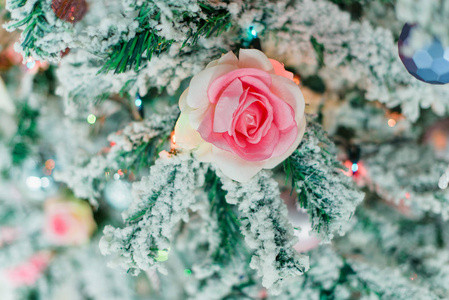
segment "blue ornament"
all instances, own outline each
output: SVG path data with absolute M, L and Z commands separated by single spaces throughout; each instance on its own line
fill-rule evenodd
M 416 78 L 427 83 L 436 84 L 444 84 L 449 83 L 449 48 L 445 49 L 438 38 L 434 37 L 432 42 L 423 46 L 422 48 L 417 50 L 411 55 L 405 53 L 404 48 L 408 46 L 410 42 L 411 32 L 417 28 L 417 25 L 410 25 L 406 23 L 403 28 L 398 43 L 399 56 L 404 65 L 409 73 Z

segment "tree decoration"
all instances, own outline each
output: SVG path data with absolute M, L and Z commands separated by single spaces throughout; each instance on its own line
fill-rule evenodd
M 46 218 L 44 232 L 44 236 L 52 243 L 56 245 L 66 246 L 87 244 L 92 234 L 96 228 L 96 225 L 93 216 L 92 210 L 88 203 L 77 199 L 48 199 L 45 204 L 45 216 Z
M 449 47 L 445 48 L 440 40 L 436 37 L 426 37 L 426 35 L 418 25 L 405 24 L 400 35 L 398 43 L 399 55 L 404 65 L 409 73 L 416 78 L 427 83 L 436 84 L 444 84 L 449 83 Z M 419 46 L 415 45 L 419 42 Z
M 240 49 L 239 59 L 231 52 L 210 63 L 207 68 L 192 79 L 188 90 L 183 93 L 180 100 L 181 114 L 175 129 L 177 144 L 182 148 L 189 150 L 194 149 L 200 161 L 215 163 L 226 176 L 241 182 L 247 181 L 263 168 L 268 169 L 273 168 L 287 158 L 300 143 L 305 128 L 304 99 L 300 90 L 293 80 L 293 74 L 285 70 L 282 64 L 274 60 L 269 60 L 261 51 Z
M 59 19 L 72 23 L 76 23 L 82 20 L 86 13 L 88 9 L 88 3 L 84 0 L 52 0 L 51 8 Z

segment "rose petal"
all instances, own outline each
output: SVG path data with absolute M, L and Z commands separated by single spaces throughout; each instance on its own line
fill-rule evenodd
M 276 145 L 279 141 L 279 130 L 273 123 L 268 132 L 257 144 L 253 144 L 247 143 L 245 147 L 241 147 L 235 143 L 235 140 L 230 136 L 225 134 L 224 137 L 232 149 L 232 151 L 244 160 L 253 162 L 257 161 L 261 161 L 269 158 L 272 156 L 274 149 Z
M 247 108 L 237 119 L 236 130 L 244 134 L 247 138 L 248 142 L 253 143 L 258 143 L 263 135 L 265 135 L 268 130 L 269 125 L 266 119 L 273 119 L 268 117 L 269 112 L 263 103 L 260 101 L 256 101 L 247 107 Z M 253 124 L 248 124 L 247 120 L 248 116 L 252 116 Z M 272 109 L 269 105 L 268 109 Z
M 209 143 L 205 142 L 201 143 L 197 150 L 196 149 L 195 154 L 197 158 L 200 162 L 207 162 L 209 163 L 214 161 L 214 158 L 212 153 L 212 149 L 213 145 Z
M 249 77 L 242 77 L 241 81 L 251 87 L 251 90 L 255 90 L 260 99 L 262 97 L 266 98 L 273 108 L 274 113 L 273 118 L 274 121 L 280 130 L 284 130 L 292 126 L 295 118 L 295 112 L 291 106 L 280 98 L 275 94 L 266 86 L 260 82 L 257 78 Z M 257 95 L 253 92 L 252 94 Z
M 211 103 L 216 103 L 220 99 L 221 95 L 228 86 L 237 78 L 243 81 L 243 78 L 249 77 L 252 78 L 256 78 L 266 86 L 271 86 L 271 76 L 266 72 L 260 70 L 254 69 L 238 69 L 222 76 L 213 81 L 210 85 L 207 92 L 208 98 Z
M 246 101 L 242 101 L 239 107 L 235 112 L 233 118 L 233 122 L 228 134 L 232 136 L 236 129 L 237 123 L 243 113 L 247 110 L 249 106 L 256 102 L 261 102 L 261 104 L 267 111 L 266 115 L 265 120 L 263 120 L 261 125 L 259 125 L 258 131 L 260 131 L 257 136 L 254 137 L 253 143 L 261 140 L 257 137 L 261 137 L 267 134 L 268 131 L 273 120 L 273 109 L 271 105 L 268 100 L 264 97 L 260 95 L 256 96 L 251 93 L 247 97 Z
M 271 169 L 277 166 L 278 165 L 290 156 L 296 149 L 299 145 L 301 141 L 305 131 L 306 127 L 306 119 L 304 115 L 303 115 L 301 119 L 298 123 L 298 131 L 299 131 L 295 141 L 294 142 L 284 154 L 279 156 L 270 158 L 271 159 L 266 160 L 263 168 L 266 169 Z
M 210 105 L 195 109 L 193 109 L 189 108 L 187 112 L 188 112 L 189 116 L 190 125 L 196 130 L 197 130 L 201 123 L 204 118 L 205 115 L 209 108 L 209 106 Z
M 263 167 L 264 161 L 257 162 L 253 162 L 249 163 L 245 160 L 230 152 L 228 152 L 213 146 L 212 151 L 214 157 L 214 161 L 218 167 L 225 175 L 233 180 L 241 182 L 246 182 L 259 172 Z
M 224 133 L 217 133 L 213 132 L 214 114 L 214 105 L 211 105 L 205 114 L 203 120 L 198 128 L 198 132 L 204 140 L 208 142 L 213 144 L 218 147 L 225 150 L 231 151 L 231 147 L 230 147 L 224 138 Z
M 190 126 L 189 117 L 188 113 L 181 113 L 181 114 L 175 126 L 175 130 L 176 144 L 183 148 L 187 150 L 191 150 L 197 147 L 199 144 L 204 143 L 204 141 L 198 132 Z
M 232 118 L 235 111 L 238 108 L 240 99 L 243 93 L 243 89 L 241 81 L 239 79 L 235 79 L 225 90 L 222 94 L 219 100 L 216 105 L 215 109 L 215 113 L 213 127 L 213 132 L 226 132 L 230 127 L 232 123 Z
M 226 64 L 233 65 L 237 66 L 239 61 L 235 54 L 231 51 L 229 51 L 229 52 L 225 54 L 218 60 L 218 64 Z
M 225 64 L 221 65 L 217 65 L 204 70 L 199 73 L 193 77 L 190 83 L 189 88 L 189 92 L 187 95 L 187 103 L 189 107 L 194 108 L 200 108 L 209 105 L 209 101 L 207 96 L 207 92 L 210 84 L 216 80 L 219 77 L 224 75 L 236 69 L 237 67 L 232 65 Z
M 281 99 L 291 106 L 295 113 L 295 120 L 298 125 L 304 115 L 305 103 L 303 95 L 299 87 L 293 81 L 289 80 L 284 77 L 277 75 L 271 75 L 272 81 L 272 85 L 270 86 L 270 90 Z
M 269 59 L 274 69 L 276 75 L 282 76 L 293 81 L 294 75 L 292 72 L 286 71 L 284 65 L 281 63 L 273 59 Z
M 189 108 L 187 104 L 187 97 L 189 90 L 189 88 L 187 88 L 181 95 L 179 101 L 179 107 L 181 111 L 182 112 L 188 109 Z
M 255 49 L 240 49 L 239 54 L 239 68 L 253 68 L 261 70 L 272 73 L 274 73 L 274 69 L 272 64 L 263 52 Z
M 288 151 L 288 149 L 292 146 L 296 139 L 298 135 L 298 129 L 295 122 L 293 129 L 292 127 L 291 129 L 281 132 L 280 133 L 279 141 L 276 145 L 272 155 L 274 157 L 279 156 L 283 154 Z

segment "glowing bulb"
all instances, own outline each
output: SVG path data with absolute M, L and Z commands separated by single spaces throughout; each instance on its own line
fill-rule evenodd
M 50 170 L 53 170 L 55 167 L 55 161 L 51 159 L 48 159 L 45 163 L 45 167 Z
M 44 188 L 46 188 L 50 186 L 50 180 L 46 177 L 42 177 L 41 180 L 41 186 Z
M 253 26 L 252 25 L 249 29 L 249 31 L 253 38 L 257 38 L 258 33 L 257 32 Z
M 394 119 L 390 119 L 388 120 L 388 124 L 390 127 L 394 127 L 396 125 L 396 121 Z
M 164 250 L 158 250 L 157 253 L 156 261 L 162 262 L 168 260 L 168 251 Z
M 189 269 L 185 269 L 184 271 L 184 275 L 186 276 L 190 276 L 192 273 L 193 272 Z
M 142 105 L 142 100 L 139 98 L 138 97 L 135 101 L 135 105 L 139 107 Z
M 31 176 L 26 179 L 26 185 L 31 189 L 37 189 L 41 188 L 42 185 L 41 180 L 39 177 L 33 176 Z
M 35 68 L 33 67 L 36 65 L 36 61 L 31 57 L 30 56 L 27 60 L 26 67 L 29 69 Z
M 358 171 L 358 164 L 357 163 L 353 163 L 351 169 L 353 173 L 354 171 L 354 173 Z
M 96 121 L 96 116 L 94 114 L 90 114 L 87 118 L 87 122 L 90 124 L 94 124 Z

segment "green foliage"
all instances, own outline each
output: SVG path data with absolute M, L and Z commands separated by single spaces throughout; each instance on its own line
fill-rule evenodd
M 235 211 L 235 207 L 226 202 L 226 196 L 227 192 L 223 190 L 221 181 L 214 171 L 209 169 L 206 175 L 205 191 L 207 194 L 210 205 L 210 215 L 217 220 L 220 238 L 220 242 L 211 256 L 212 260 L 216 263 L 223 264 L 238 260 L 244 260 L 248 253 L 247 247 L 243 244 L 243 237 L 240 231 L 241 223 Z
M 151 60 L 154 55 L 158 56 L 162 53 L 170 49 L 175 40 L 160 36 L 156 30 L 150 26 L 149 20 L 156 21 L 160 21 L 160 12 L 155 15 L 149 13 L 152 8 L 148 4 L 140 10 L 137 20 L 140 25 L 141 31 L 136 34 L 136 36 L 128 41 L 123 41 L 114 46 L 105 65 L 101 68 L 100 73 L 106 73 L 112 69 L 116 73 L 121 73 L 133 68 L 138 71 L 143 62 Z M 208 17 L 204 18 L 194 18 L 190 16 L 182 15 L 177 16 L 181 22 L 187 25 L 193 24 L 183 43 L 181 49 L 188 45 L 195 45 L 201 36 L 208 38 L 214 35 L 218 36 L 231 27 L 230 15 L 225 9 L 217 9 L 204 3 L 199 3 L 202 11 Z M 176 15 L 176 11 L 172 12 Z
M 12 154 L 13 162 L 16 165 L 20 164 L 32 151 L 31 146 L 35 144 L 38 137 L 37 119 L 39 115 L 39 111 L 32 108 L 25 103 L 23 107 L 20 110 L 17 117 L 18 123 L 18 129 L 15 135 L 10 142 L 10 146 L 12 150 Z
M 324 52 L 325 50 L 324 45 L 318 42 L 315 37 L 311 36 L 310 41 L 315 51 L 317 59 L 318 62 L 320 67 L 323 67 L 324 65 Z
M 42 57 L 52 56 L 53 57 L 57 57 L 60 53 L 50 53 L 46 50 L 36 45 L 37 41 L 42 38 L 52 30 L 46 19 L 45 14 L 46 10 L 43 6 L 48 3 L 45 1 L 36 1 L 30 13 L 21 20 L 15 23 L 9 25 L 9 27 L 15 29 L 24 27 L 22 35 L 21 46 L 24 52 L 24 57 L 28 57 L 33 52 Z M 28 0 L 10 0 L 9 3 L 11 10 L 22 7 L 26 4 Z
M 311 218 L 312 228 L 324 241 L 330 241 L 333 237 L 333 232 L 336 231 L 343 234 L 343 226 L 351 219 L 356 207 L 363 200 L 363 193 L 359 192 L 350 178 L 346 177 L 342 171 L 344 168 L 336 158 L 336 148 L 332 141 L 329 140 L 321 126 L 313 122 L 309 122 L 308 127 L 301 143 L 298 148 L 284 163 L 284 167 L 287 177 L 291 179 L 292 185 L 298 194 L 299 205 L 307 210 Z

